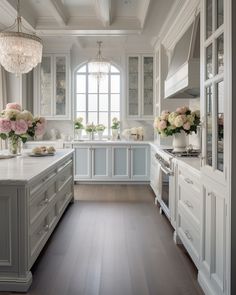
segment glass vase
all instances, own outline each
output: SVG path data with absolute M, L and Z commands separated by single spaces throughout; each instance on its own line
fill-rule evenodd
M 8 148 L 9 154 L 16 155 L 20 155 L 21 153 L 21 146 L 22 142 L 20 137 L 13 136 L 13 137 L 8 138 Z
M 118 130 L 119 129 L 112 129 L 112 140 L 117 140 L 118 138 L 118 133 L 119 135 Z

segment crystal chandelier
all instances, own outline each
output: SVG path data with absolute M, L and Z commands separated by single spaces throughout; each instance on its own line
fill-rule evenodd
M 110 61 L 107 59 L 103 57 L 102 58 L 101 49 L 102 41 L 97 41 L 98 47 L 98 52 L 96 57 L 90 60 L 88 64 L 89 68 L 89 73 L 90 73 L 99 81 L 105 77 L 109 73 L 110 67 Z
M 19 74 L 27 73 L 37 66 L 38 63 L 41 63 L 42 55 L 42 43 L 41 39 L 32 33 L 26 33 L 22 32 L 22 27 L 26 31 L 28 30 L 23 26 L 22 21 L 20 14 L 20 5 L 19 0 L 17 0 L 17 17 L 13 25 L 1 32 L 0 33 L 0 63 L 7 71 L 12 73 Z

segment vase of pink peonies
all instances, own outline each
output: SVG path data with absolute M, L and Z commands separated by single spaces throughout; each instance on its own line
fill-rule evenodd
M 44 134 L 46 125 L 46 120 L 42 117 L 34 117 L 30 112 L 26 110 L 22 110 L 22 108 L 19 104 L 15 103 L 10 103 L 6 105 L 6 107 L 0 114 L 0 138 L 4 140 L 8 140 L 9 153 L 17 155 L 21 153 L 21 144 L 27 142 L 28 138 Z

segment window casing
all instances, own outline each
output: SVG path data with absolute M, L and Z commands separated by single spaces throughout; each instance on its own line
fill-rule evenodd
M 111 130 L 112 118 L 116 117 L 120 120 L 120 98 L 121 94 L 120 79 L 120 70 L 113 65 L 111 65 L 108 75 L 99 82 L 94 77 L 89 70 L 89 62 L 79 67 L 75 74 L 75 117 L 82 117 L 85 124 L 89 123 L 100 124 L 104 124 L 106 128 L 103 135 L 111 135 Z

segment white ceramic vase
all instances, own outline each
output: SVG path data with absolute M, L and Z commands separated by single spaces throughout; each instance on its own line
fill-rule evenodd
M 112 140 L 117 140 L 118 138 L 118 129 L 112 129 Z
M 98 140 L 103 140 L 103 132 L 105 131 L 100 131 L 102 130 L 98 131 L 97 130 L 98 136 Z
M 175 133 L 173 136 L 173 151 L 176 152 L 181 152 L 186 151 L 187 141 L 186 134 L 182 129 L 180 133 Z
M 81 140 L 82 138 L 82 129 L 75 129 L 76 133 L 76 140 Z

